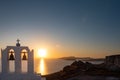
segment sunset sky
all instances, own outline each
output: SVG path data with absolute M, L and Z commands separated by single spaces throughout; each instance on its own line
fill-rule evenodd
M 40 48 L 45 48 L 47 51 L 47 58 L 56 58 L 65 56 L 69 56 L 90 57 L 104 57 L 107 55 L 116 54 L 120 54 L 120 0 L 0 0 L 0 48 L 4 48 L 8 45 L 12 45 L 14 46 L 18 37 L 21 41 L 20 42 L 22 46 L 29 46 L 32 50 L 32 47 L 35 51 L 36 55 L 38 50 Z

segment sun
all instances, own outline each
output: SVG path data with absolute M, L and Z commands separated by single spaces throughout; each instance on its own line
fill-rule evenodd
M 38 50 L 38 53 L 39 57 L 43 57 L 42 58 L 46 57 L 46 51 L 47 53 L 46 49 L 42 49 L 42 48 Z

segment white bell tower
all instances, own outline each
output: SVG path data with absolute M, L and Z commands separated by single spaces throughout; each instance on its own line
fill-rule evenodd
M 34 51 L 29 49 L 27 46 L 22 46 L 20 45 L 20 41 L 18 38 L 17 41 L 16 46 L 8 46 L 4 49 L 1 49 L 2 66 L 2 73 L 0 75 L 0 80 L 41 80 L 41 75 L 38 75 L 34 73 Z M 25 73 L 22 72 L 22 66 L 21 62 L 24 60 L 27 61 L 27 72 Z M 15 63 L 15 71 L 11 73 L 9 67 L 10 67 L 9 65 L 9 61 L 14 61 Z

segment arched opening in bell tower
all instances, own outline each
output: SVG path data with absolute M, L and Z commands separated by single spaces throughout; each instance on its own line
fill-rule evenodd
M 28 53 L 26 49 L 23 49 L 21 52 L 21 67 L 22 73 L 24 73 L 28 72 Z
M 9 64 L 8 62 L 9 66 L 9 72 L 15 72 L 15 53 L 13 49 L 10 49 L 8 52 L 8 56 Z

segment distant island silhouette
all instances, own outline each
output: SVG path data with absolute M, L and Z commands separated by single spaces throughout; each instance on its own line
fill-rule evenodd
M 70 60 L 76 60 L 89 61 L 104 61 L 106 59 L 104 58 L 97 58 L 85 57 L 78 57 L 71 56 L 67 57 L 62 57 L 58 59 Z

